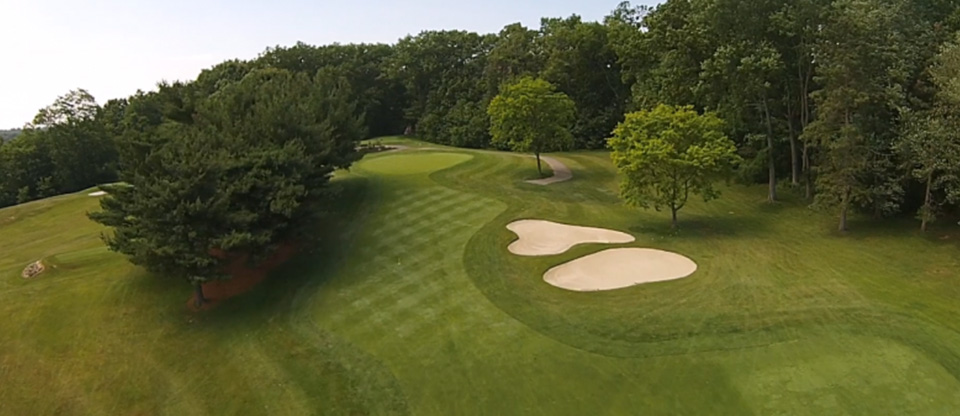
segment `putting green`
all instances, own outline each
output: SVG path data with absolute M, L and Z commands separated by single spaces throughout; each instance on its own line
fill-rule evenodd
M 399 152 L 375 156 L 362 161 L 357 165 L 359 169 L 373 173 L 395 175 L 407 175 L 429 173 L 449 168 L 472 159 L 471 155 L 462 153 L 440 152 Z

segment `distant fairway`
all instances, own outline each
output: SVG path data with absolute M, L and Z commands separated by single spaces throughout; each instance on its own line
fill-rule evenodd
M 258 289 L 206 313 L 189 313 L 184 305 L 192 290 L 176 277 L 152 277 L 101 246 L 101 228 L 83 215 L 99 207 L 88 191 L 0 210 L 0 414 L 232 414 L 591 415 L 658 414 L 945 415 L 960 409 L 960 290 L 955 226 L 946 223 L 926 236 L 913 232 L 914 223 L 876 225 L 861 219 L 847 237 L 832 234 L 833 219 L 812 211 L 786 191 L 784 204 L 766 205 L 764 187 L 729 187 L 722 198 L 707 205 L 695 200 L 680 215 L 681 233 L 670 235 L 668 214 L 629 209 L 618 202 L 615 172 L 604 152 L 581 152 L 552 155 L 573 169 L 573 180 L 541 187 L 523 182 L 537 174 L 534 158 L 483 151 L 439 149 L 373 153 L 333 181 L 344 207 L 336 214 L 337 234 L 316 251 L 279 270 Z M 613 246 L 655 248 L 682 254 L 696 261 L 699 270 L 687 278 L 604 292 L 580 293 L 552 287 L 541 279 L 549 268 Z M 526 257 L 509 254 L 507 247 L 516 237 L 505 225 L 526 217 L 629 232 L 638 241 L 617 245 L 585 244 L 556 256 Z M 32 281 L 20 278 L 22 267 L 42 257 L 52 268 Z

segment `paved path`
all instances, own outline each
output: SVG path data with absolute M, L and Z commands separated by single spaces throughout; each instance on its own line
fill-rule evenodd
M 547 156 L 541 156 L 541 160 L 547 163 L 553 171 L 553 176 L 547 178 L 535 180 L 530 180 L 525 182 L 538 185 L 549 185 L 554 183 L 566 181 L 572 179 L 572 172 L 567 166 L 558 160 Z

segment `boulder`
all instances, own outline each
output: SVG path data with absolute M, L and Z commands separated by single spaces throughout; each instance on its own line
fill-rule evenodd
M 39 260 L 31 264 L 26 267 L 21 274 L 23 278 L 28 279 L 36 277 L 40 274 L 45 270 L 45 266 L 43 265 L 42 261 Z

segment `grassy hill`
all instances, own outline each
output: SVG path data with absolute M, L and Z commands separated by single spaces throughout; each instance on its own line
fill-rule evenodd
M 916 232 L 914 222 L 880 226 L 861 219 L 848 235 L 833 234 L 833 219 L 810 210 L 799 199 L 767 206 L 763 187 L 729 187 L 720 200 L 704 204 L 695 201 L 681 213 L 681 232 L 670 234 L 668 214 L 633 210 L 618 202 L 615 172 L 604 152 L 580 152 L 555 155 L 574 170 L 574 180 L 543 187 L 522 182 L 536 175 L 534 159 L 496 152 L 434 149 L 371 154 L 332 183 L 343 191 L 339 232 L 322 247 L 283 267 L 255 291 L 200 314 L 186 310 L 190 287 L 175 277 L 150 276 L 103 247 L 98 235 L 106 230 L 87 220 L 84 213 L 98 209 L 97 199 L 82 192 L 0 210 L 0 394 L 0 414 L 411 414 L 415 415 L 754 414 L 948 414 L 960 407 L 960 348 L 956 227 L 947 224 L 925 236 Z M 524 217 L 625 230 L 638 238 L 626 246 L 659 248 L 685 254 L 700 265 L 690 278 L 607 292 L 575 293 L 548 286 L 540 277 L 550 267 L 607 247 L 598 245 L 579 246 L 562 255 L 539 258 L 513 257 L 505 248 L 515 237 L 504 225 Z M 39 258 L 52 267 L 32 281 L 20 278 L 22 268 Z

